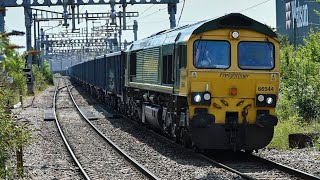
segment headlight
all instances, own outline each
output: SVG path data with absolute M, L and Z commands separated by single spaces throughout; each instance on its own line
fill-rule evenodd
M 211 95 L 209 93 L 205 93 L 207 94 L 204 94 L 204 100 L 208 101 L 209 100 L 211 99 Z
M 257 99 L 258 99 L 259 102 L 263 102 L 265 98 L 264 99 L 264 95 L 259 95 Z
M 259 107 L 276 107 L 276 95 L 272 94 L 257 94 L 256 97 L 256 106 Z
M 237 39 L 239 36 L 239 32 L 235 31 L 233 32 L 232 33 L 232 38 Z
M 266 100 L 267 104 L 271 105 L 273 103 L 273 99 L 270 97 L 269 96 Z
M 195 97 L 194 95 L 194 101 L 198 103 L 201 101 L 201 97 L 198 93 Z
M 192 92 L 191 95 L 191 103 L 194 105 L 205 105 L 209 106 L 211 103 L 211 96 L 210 92 Z

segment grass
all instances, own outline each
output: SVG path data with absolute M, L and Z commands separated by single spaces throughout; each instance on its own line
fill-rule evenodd
M 301 123 L 302 119 L 296 116 L 290 116 L 288 120 L 284 121 L 280 121 L 276 127 L 275 128 L 274 136 L 272 142 L 267 146 L 271 148 L 282 149 L 289 149 L 288 136 L 289 134 L 296 133 L 316 132 L 320 132 L 320 123 L 315 121 L 314 122 L 309 124 L 305 123 Z M 320 147 L 320 139 L 319 138 L 315 145 L 318 150 Z

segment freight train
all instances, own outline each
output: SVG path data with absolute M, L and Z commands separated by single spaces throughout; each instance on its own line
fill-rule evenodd
M 279 43 L 276 33 L 267 26 L 239 13 L 232 13 L 222 17 L 159 32 L 147 38 L 133 42 L 126 51 L 117 52 L 100 56 L 69 68 L 69 75 L 84 86 L 91 94 L 105 101 L 109 106 L 133 119 L 160 131 L 188 147 L 211 150 L 240 150 L 251 151 L 260 149 L 268 145 L 272 139 L 278 120 L 275 111 L 279 90 Z

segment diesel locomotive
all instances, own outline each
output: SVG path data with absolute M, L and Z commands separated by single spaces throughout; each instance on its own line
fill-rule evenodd
M 69 75 L 84 86 L 91 94 L 105 101 L 109 106 L 133 119 L 160 131 L 186 146 L 202 149 L 229 150 L 242 150 L 251 151 L 263 148 L 272 140 L 274 129 L 278 121 L 275 111 L 279 90 L 279 43 L 276 33 L 267 26 L 239 13 L 232 13 L 219 18 L 202 21 L 197 23 L 159 32 L 147 38 L 133 42 L 125 52 L 118 52 L 97 57 L 92 60 L 75 65 L 69 68 Z

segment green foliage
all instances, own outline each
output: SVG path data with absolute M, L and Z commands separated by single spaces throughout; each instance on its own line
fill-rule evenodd
M 33 75 L 35 79 L 35 89 L 41 91 L 45 89 L 47 84 L 53 84 L 53 76 L 50 71 L 50 66 L 48 62 L 46 61 L 44 62 L 44 66 L 45 67 L 41 68 L 36 65 L 33 65 Z
M 0 112 L 0 140 L 1 138 L 0 145 L 0 179 L 5 179 L 4 175 L 6 174 L 5 164 L 7 160 L 9 157 L 9 152 L 19 148 L 20 147 L 24 146 L 28 141 L 31 135 L 30 131 L 27 131 L 25 127 L 23 126 L 18 125 L 13 121 L 11 116 L 4 111 L 1 107 Z
M 274 136 L 271 142 L 268 146 L 272 148 L 283 149 L 288 149 L 289 147 L 289 142 L 288 138 L 289 134 L 296 133 L 316 132 L 320 132 L 320 123 L 312 122 L 314 123 L 302 123 L 302 118 L 296 115 L 294 115 L 289 117 L 290 118 L 284 121 L 280 121 L 278 125 L 277 125 L 275 129 Z M 320 146 L 319 141 L 317 141 L 316 143 L 315 141 L 315 146 Z
M 37 67 L 39 66 L 33 65 L 32 70 L 33 70 L 33 74 L 35 81 L 34 86 L 35 90 L 39 90 L 40 91 L 44 90 L 46 86 L 45 77 L 42 72 L 41 68 Z
M 269 147 L 288 149 L 288 135 L 292 133 L 307 132 L 320 132 L 320 55 L 320 33 L 311 32 L 309 38 L 305 40 L 305 45 L 301 45 L 296 48 L 287 41 L 286 38 L 280 37 L 281 50 L 280 54 L 281 68 L 281 76 L 280 93 L 276 111 L 279 119 L 279 124 L 276 126 L 273 140 L 269 145 Z M 320 146 L 319 141 L 314 145 Z
M 280 117 L 284 118 L 288 118 L 281 114 L 283 112 L 293 112 L 297 111 L 298 115 L 302 117 L 304 121 L 311 121 L 315 119 L 319 119 L 320 113 L 320 79 L 319 75 L 320 71 L 320 33 L 311 32 L 309 39 L 305 39 L 305 45 L 297 47 L 296 49 L 291 45 L 284 43 L 282 43 L 280 58 L 281 62 L 281 98 L 277 109 L 280 114 Z
M 30 131 L 26 130 L 26 127 L 17 123 L 13 118 L 8 108 L 14 103 L 14 99 L 17 99 L 20 92 L 25 93 L 26 91 L 26 79 L 23 74 L 23 70 L 25 62 L 24 58 L 19 55 L 16 51 L 9 49 L 5 48 L 9 41 L 5 40 L 6 41 L 0 41 L 0 53 L 4 58 L 0 65 L 0 130 L 0 179 L 5 179 L 5 176 L 12 174 L 12 172 L 8 172 L 5 167 L 7 161 L 9 157 L 10 152 L 15 151 L 17 148 L 22 147 L 27 143 L 31 135 Z M 13 79 L 12 83 L 10 83 L 9 79 Z
M 288 149 L 288 135 L 292 133 L 303 132 L 304 130 L 300 125 L 298 121 L 300 120 L 299 117 L 295 116 L 291 116 L 288 120 L 280 122 L 276 127 L 275 129 L 274 136 L 271 142 L 268 146 L 272 148 L 284 149 Z
M 25 60 L 20 56 L 16 53 L 11 53 L 11 55 L 6 57 L 5 61 L 3 63 L 3 67 L 6 73 L 6 75 L 13 78 L 13 84 L 11 85 L 13 90 L 14 89 L 17 90 L 16 93 L 21 93 L 17 91 L 21 91 L 23 95 L 24 94 L 26 93 L 26 79 L 23 73 L 24 66 L 25 64 Z
M 9 157 L 9 151 L 13 151 L 19 147 L 24 146 L 28 141 L 31 135 L 30 131 L 26 130 L 26 127 L 17 124 L 14 120 L 11 114 L 9 113 L 8 108 L 10 106 L 12 99 L 16 96 L 15 91 L 12 85 L 4 81 L 1 82 L 0 93 L 0 148 L 0 179 L 4 179 L 8 172 L 6 172 L 5 166 L 6 162 Z
M 48 61 L 46 60 L 45 59 L 44 64 L 43 73 L 48 83 L 53 84 L 53 76 L 50 69 L 50 65 Z

